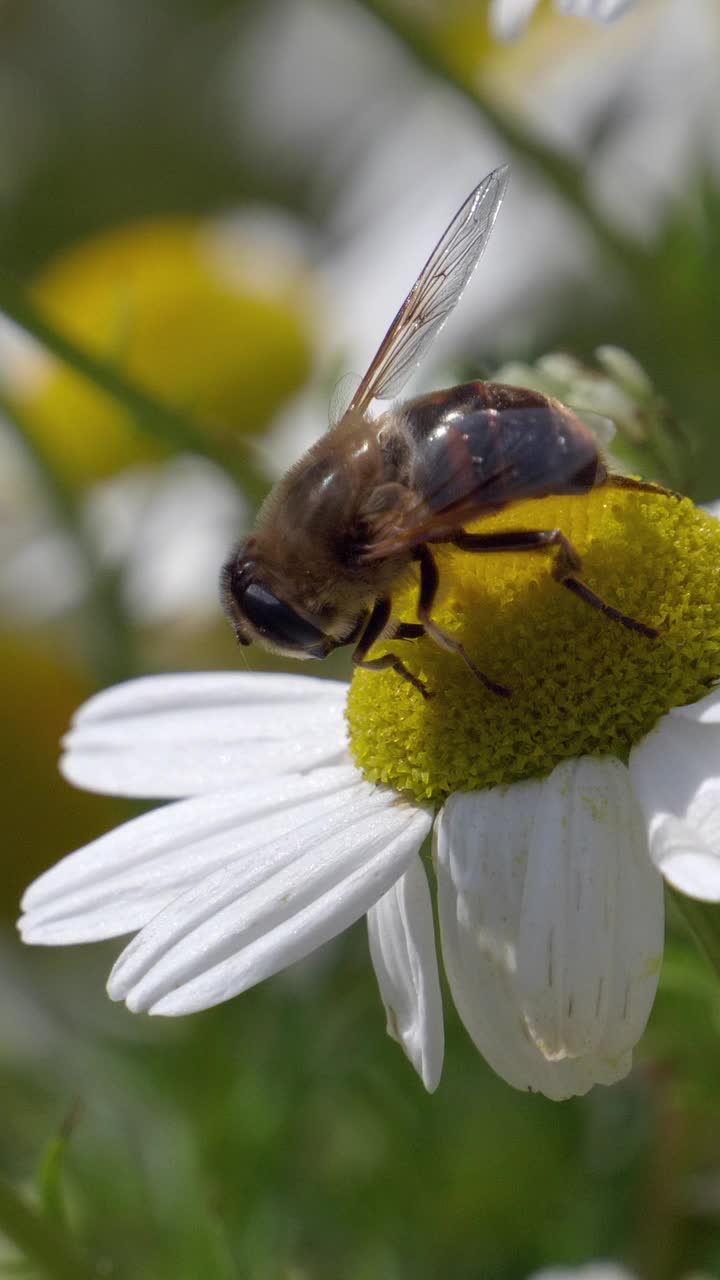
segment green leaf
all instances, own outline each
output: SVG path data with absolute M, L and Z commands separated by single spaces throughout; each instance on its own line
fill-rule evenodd
M 67 1217 L 64 1198 L 63 1183 L 63 1170 L 66 1147 L 80 1116 L 80 1103 L 76 1102 L 61 1125 L 60 1131 L 49 1140 L 42 1155 L 37 1178 L 41 1208 L 46 1217 L 63 1229 L 67 1228 Z

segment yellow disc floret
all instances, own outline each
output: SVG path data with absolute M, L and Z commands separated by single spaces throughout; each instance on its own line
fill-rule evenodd
M 481 671 L 513 692 L 508 700 L 491 694 L 468 670 L 460 658 L 441 649 L 429 639 L 377 644 L 371 656 L 393 650 L 435 695 L 428 701 L 394 672 L 355 672 L 347 710 L 353 755 L 367 777 L 423 800 L 441 802 L 453 791 L 476 789 L 547 774 L 561 759 L 588 754 L 614 754 L 622 758 L 669 708 L 701 698 L 720 673 L 720 523 L 686 500 L 663 494 L 616 488 L 609 484 L 582 496 L 520 502 L 467 528 L 483 531 L 560 528 L 582 557 L 581 578 L 613 607 L 661 631 L 656 640 L 629 630 L 575 597 L 551 576 L 553 549 L 514 553 L 470 553 L 438 546 L 433 549 L 440 573 L 440 592 L 432 615 L 442 628 L 458 637 Z M 398 593 L 393 603 L 397 616 L 409 621 L 416 617 L 417 583 Z

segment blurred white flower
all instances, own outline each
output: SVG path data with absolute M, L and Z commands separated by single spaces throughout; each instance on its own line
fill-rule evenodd
M 550 1266 L 532 1274 L 529 1280 L 637 1280 L 637 1274 L 617 1263 L 610 1261 L 597 1261 L 575 1267 L 569 1266 Z M 709 1273 L 693 1272 L 684 1274 L 684 1280 L 715 1280 Z
M 248 518 L 247 506 L 234 484 L 221 469 L 203 458 L 187 455 L 163 464 L 136 466 L 90 488 L 81 505 L 81 515 L 99 563 L 119 576 L 121 594 L 130 615 L 138 625 L 155 625 L 174 620 L 189 626 L 201 625 L 218 613 L 218 570 Z M 10 437 L 1 437 L 3 500 L 0 504 L 0 608 L 8 619 L 36 623 L 58 618 L 82 605 L 91 587 L 91 574 L 74 541 L 53 518 L 45 497 L 24 456 Z
M 520 33 L 538 4 L 538 0 L 492 0 L 490 8 L 490 21 L 495 34 L 502 39 L 512 39 Z M 556 9 L 563 14 L 594 19 L 599 22 L 608 23 L 619 17 L 634 4 L 637 0 L 555 0 Z
M 534 1273 L 528 1280 L 637 1280 L 636 1275 L 617 1263 L 598 1261 L 575 1267 L 550 1266 Z
M 23 622 L 49 620 L 72 609 L 80 602 L 87 588 L 85 567 L 71 538 L 65 535 L 53 517 L 38 480 L 16 438 L 8 432 L 0 417 L 0 612 L 8 618 Z
M 325 246 L 317 264 L 326 295 L 320 343 L 324 360 L 341 358 L 344 370 L 362 373 L 439 233 L 474 181 L 497 164 L 510 159 L 480 115 L 459 97 L 417 71 L 402 49 L 361 13 L 293 0 L 259 11 L 254 32 L 247 32 L 229 63 L 226 92 L 245 143 L 254 120 L 262 120 L 264 146 L 273 163 L 307 181 L 324 222 Z M 591 40 L 553 44 L 550 57 L 541 29 L 532 53 L 516 69 L 513 61 L 534 36 L 477 69 L 484 89 L 526 120 L 532 129 L 584 163 L 590 143 L 602 132 L 589 177 L 595 200 L 624 226 L 648 239 L 701 159 L 720 172 L 717 131 L 710 127 L 720 111 L 720 12 L 714 0 L 660 0 L 637 6 L 626 22 L 593 31 Z M 429 388 L 447 373 L 451 350 L 487 360 L 506 349 L 531 348 L 547 317 L 546 289 L 585 279 L 598 267 L 593 237 L 547 188 L 516 162 L 507 199 L 482 267 L 481 284 L 468 290 L 447 338 L 443 333 L 417 384 Z M 607 126 L 609 103 L 623 127 Z M 322 411 L 314 430 L 321 434 L 327 417 Z M 352 68 L 341 54 L 352 43 Z
M 440 1080 L 443 1029 L 429 890 L 418 851 L 433 822 L 428 808 L 366 781 L 348 754 L 344 684 L 293 675 L 219 674 L 147 677 L 97 695 L 79 712 L 66 742 L 63 770 L 69 780 L 88 789 L 136 797 L 183 797 L 176 803 L 143 815 L 71 855 L 38 879 L 25 895 L 21 931 L 26 941 L 46 945 L 77 943 L 137 932 L 110 975 L 109 993 L 133 1009 L 177 1016 L 228 999 L 311 952 L 368 912 L 371 953 L 392 1033 L 431 1090 Z M 477 1046 L 497 1072 L 512 1085 L 560 1099 L 624 1077 L 654 1001 L 663 947 L 663 878 L 685 894 L 720 902 L 720 690 L 670 712 L 632 749 L 627 765 L 609 757 L 563 761 L 544 779 L 451 796 L 434 826 L 439 916 L 446 973 L 458 1011 Z
M 234 484 L 219 467 L 197 456 L 181 456 L 162 466 L 137 466 L 94 488 L 87 501 L 87 526 L 104 564 L 121 574 L 123 595 L 131 617 L 141 624 L 156 625 L 175 619 L 202 624 L 218 613 L 218 570 L 249 517 L 247 507 Z

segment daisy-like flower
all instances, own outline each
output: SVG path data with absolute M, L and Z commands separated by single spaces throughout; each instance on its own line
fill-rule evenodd
M 499 39 L 512 39 L 522 31 L 537 6 L 538 0 L 491 0 L 490 13 L 491 28 Z M 563 14 L 590 18 L 602 23 L 611 22 L 631 8 L 636 0 L 555 0 L 555 8 Z
M 27 941 L 51 946 L 136 933 L 111 972 L 109 994 L 137 1011 L 178 1016 L 227 1000 L 307 954 L 367 913 L 371 953 L 389 1026 L 430 1090 L 438 1084 L 443 1056 L 443 1023 L 430 891 L 421 848 L 434 823 L 434 860 L 442 951 L 448 983 L 460 1016 L 482 1055 L 511 1085 L 560 1099 L 624 1077 L 654 1001 L 663 951 L 663 880 L 700 900 L 720 901 L 720 692 L 711 685 L 720 670 L 720 524 L 686 500 L 604 486 L 583 497 L 536 499 L 484 520 L 483 529 L 561 527 L 582 555 L 586 580 L 618 609 L 660 629 L 654 641 L 598 614 L 553 581 L 545 554 L 473 554 L 437 547 L 443 593 L 436 619 L 460 637 L 482 671 L 513 689 L 511 699 L 492 696 L 453 655 L 423 640 L 390 643 L 436 696 L 427 701 L 392 672 L 357 672 L 351 686 L 309 677 L 250 673 L 148 677 L 99 694 L 80 711 L 66 742 L 64 775 L 81 787 L 131 796 L 177 798 L 177 803 L 139 817 L 66 858 L 27 890 L 21 929 Z M 397 614 L 410 618 L 418 587 L 408 584 Z

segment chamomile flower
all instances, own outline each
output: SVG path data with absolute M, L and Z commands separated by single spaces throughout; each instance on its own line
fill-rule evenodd
M 26 891 L 21 929 L 26 941 L 52 946 L 136 933 L 110 975 L 109 992 L 133 1010 L 179 1016 L 230 998 L 302 957 L 367 913 L 371 953 L 389 1026 L 430 1090 L 439 1082 L 443 1051 L 443 1022 L 430 890 L 420 848 L 434 823 L 434 866 L 444 967 L 457 1010 L 483 1056 L 511 1085 L 561 1099 L 625 1076 L 653 1004 L 663 952 L 663 880 L 697 898 L 720 902 L 720 692 L 711 685 L 720 667 L 720 524 L 684 499 L 605 486 L 584 497 L 536 499 L 483 521 L 483 528 L 561 527 L 582 554 L 587 581 L 618 608 L 660 630 L 654 641 L 598 614 L 553 581 L 545 554 L 474 555 L 437 547 L 443 591 L 436 618 L 459 636 L 481 669 L 513 690 L 511 699 L 493 697 L 459 661 L 427 640 L 388 642 L 437 695 L 428 701 L 393 673 L 357 672 L 351 686 L 302 676 L 250 673 L 147 677 L 96 696 L 79 712 L 65 744 L 64 775 L 80 787 L 130 796 L 176 798 L 176 803 L 137 818 L 66 858 Z M 409 617 L 416 589 L 409 585 L 398 611 Z
M 500 39 L 512 39 L 520 33 L 537 6 L 538 0 L 491 0 L 490 21 L 494 32 Z M 556 9 L 563 14 L 590 18 L 602 23 L 611 22 L 631 8 L 636 0 L 556 0 Z

